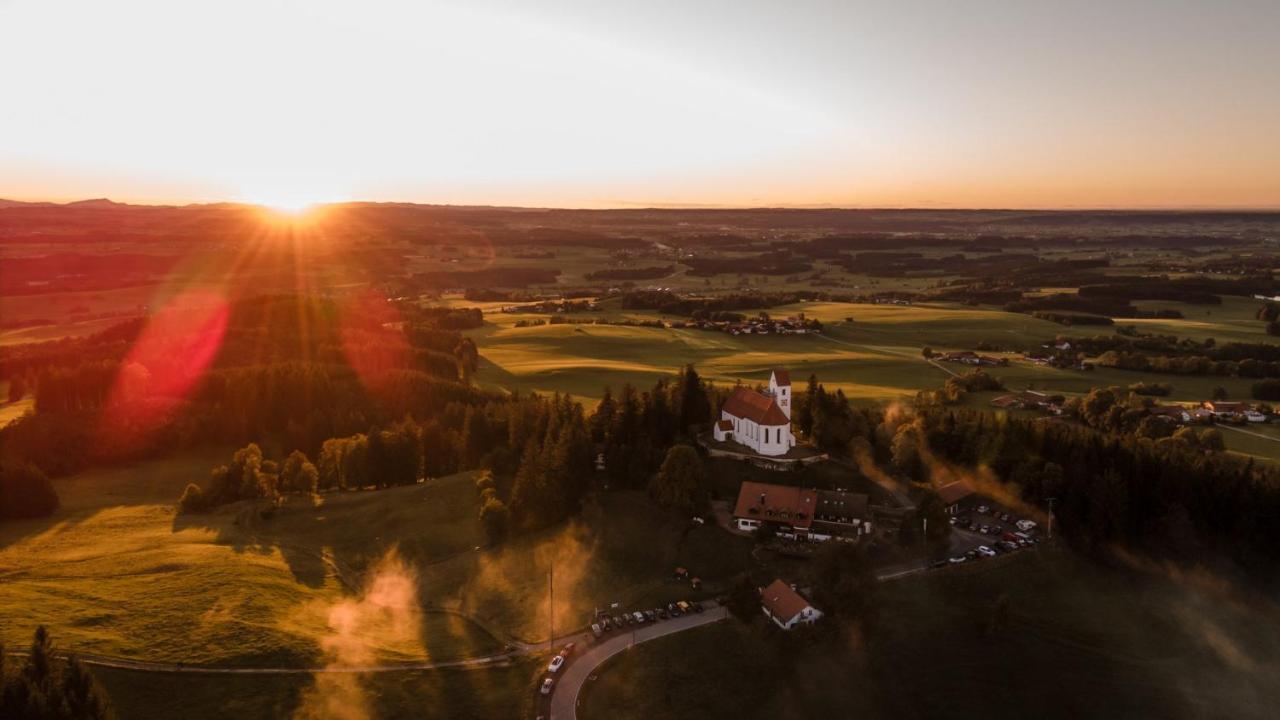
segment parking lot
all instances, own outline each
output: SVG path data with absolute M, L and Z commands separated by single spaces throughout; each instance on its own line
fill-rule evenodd
M 969 511 L 960 513 L 951 519 L 952 533 L 948 556 L 934 561 L 933 567 L 971 562 L 1032 547 L 1040 542 L 1040 527 L 1038 523 L 1020 517 L 1001 507 L 986 503 L 977 505 Z

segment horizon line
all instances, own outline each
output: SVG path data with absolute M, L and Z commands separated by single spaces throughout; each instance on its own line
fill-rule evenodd
M 1115 213 L 1125 212 L 1156 213 L 1164 212 L 1185 213 L 1236 212 L 1253 213 L 1280 213 L 1280 205 L 1083 205 L 1007 207 L 991 206 L 901 205 L 847 205 L 832 203 L 727 204 L 614 201 L 618 204 L 594 206 L 574 205 L 537 205 L 474 203 L 447 203 L 395 200 L 350 200 L 319 202 L 307 206 L 308 209 L 362 205 L 389 205 L 446 208 L 481 208 L 501 210 L 601 212 L 606 211 L 796 211 L 813 210 L 903 212 L 1035 212 L 1039 213 L 1080 212 Z M 0 197 L 0 203 L 37 206 L 67 207 L 97 204 L 123 207 L 177 209 L 224 206 L 272 209 L 272 205 L 239 200 L 219 200 L 184 202 L 133 202 L 112 200 L 108 196 L 71 200 L 20 200 Z

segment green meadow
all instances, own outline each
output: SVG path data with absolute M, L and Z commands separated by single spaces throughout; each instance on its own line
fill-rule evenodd
M 412 634 L 369 633 L 369 655 L 376 660 L 446 661 L 494 653 L 508 640 L 544 641 L 550 631 L 549 574 L 554 572 L 556 633 L 585 625 L 594 608 L 611 602 L 646 603 L 681 598 L 689 587 L 668 581 L 678 564 L 697 570 L 712 591 L 746 564 L 750 543 L 714 527 L 691 527 L 687 518 L 662 513 L 639 494 L 613 492 L 569 524 L 517 537 L 497 549 L 484 548 L 472 475 L 467 473 L 387 490 L 325 494 L 316 499 L 293 497 L 267 521 L 245 503 L 207 514 L 177 516 L 174 502 L 187 482 L 202 481 L 226 450 L 79 474 L 56 482 L 63 507 L 51 518 L 6 523 L 0 530 L 0 639 L 11 645 L 25 644 L 34 625 L 46 624 L 62 647 L 80 652 L 193 665 L 308 666 L 323 661 L 333 608 L 359 594 L 370 576 L 376 577 L 388 556 L 394 556 L 414 583 L 420 627 Z

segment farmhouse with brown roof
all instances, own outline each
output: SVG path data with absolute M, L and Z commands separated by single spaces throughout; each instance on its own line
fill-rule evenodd
M 761 590 L 761 604 L 763 612 L 781 628 L 787 631 L 798 624 L 813 623 L 822 617 L 823 613 L 810 605 L 792 586 L 780 579 L 776 579 L 772 584 Z

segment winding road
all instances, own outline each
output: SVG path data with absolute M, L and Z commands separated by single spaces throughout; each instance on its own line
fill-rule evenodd
M 589 646 L 567 664 L 553 691 L 550 704 L 550 720 L 575 720 L 579 694 L 582 687 L 598 667 L 610 658 L 637 644 L 693 628 L 717 622 L 727 617 L 727 611 L 713 602 L 704 602 L 706 608 L 703 613 L 695 613 L 634 628 L 630 631 L 616 634 Z

